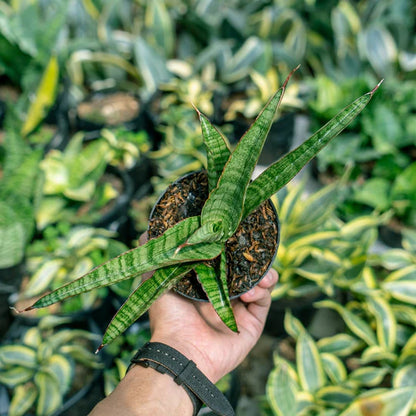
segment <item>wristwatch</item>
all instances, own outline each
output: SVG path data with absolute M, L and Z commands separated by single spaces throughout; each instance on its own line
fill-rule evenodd
M 188 394 L 193 404 L 194 410 L 194 416 L 197 415 L 203 403 L 219 416 L 235 416 L 234 411 L 231 405 L 226 398 L 218 389 L 197 367 L 193 361 L 188 359 L 177 350 L 165 344 L 156 342 L 148 342 L 141 348 L 137 352 L 131 360 L 131 363 L 127 371 L 130 369 L 133 364 L 138 364 L 145 367 L 150 367 L 163 374 L 167 374 L 171 376 L 177 384 L 182 386 Z

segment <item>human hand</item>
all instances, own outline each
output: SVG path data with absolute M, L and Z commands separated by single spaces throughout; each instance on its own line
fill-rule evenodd
M 278 279 L 277 272 L 272 268 L 257 285 L 238 299 L 232 301 L 233 310 L 240 333 L 234 333 L 222 322 L 209 302 L 192 301 L 172 292 L 168 292 L 156 300 L 149 309 L 150 324 L 152 333 L 151 341 L 165 343 L 176 349 L 195 362 L 200 370 L 214 383 L 239 365 L 257 342 L 262 332 L 271 302 L 270 294 Z

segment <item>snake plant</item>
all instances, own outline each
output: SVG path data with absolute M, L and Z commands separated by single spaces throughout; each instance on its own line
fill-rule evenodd
M 282 86 L 272 97 L 233 151 L 229 150 L 226 139 L 198 109 L 204 142 L 207 149 L 207 168 L 210 193 L 200 216 L 193 216 L 181 221 L 167 230 L 164 234 L 105 263 L 78 279 L 42 297 L 26 310 L 43 307 L 81 293 L 138 276 L 146 272 L 155 271 L 152 277 L 142 282 L 117 312 L 106 331 L 100 349 L 119 335 L 147 310 L 153 301 L 177 283 L 188 272 L 196 268 L 199 280 L 220 318 L 232 331 L 238 331 L 229 298 L 226 275 L 226 257 L 224 253 L 225 243 L 235 232 L 241 221 L 292 179 L 328 142 L 343 130 L 361 111 L 368 103 L 378 86 L 349 105 L 317 132 L 297 148 L 270 166 L 256 180 L 250 181 L 263 145 L 293 71 Z M 217 257 L 221 259 L 218 271 L 203 261 Z

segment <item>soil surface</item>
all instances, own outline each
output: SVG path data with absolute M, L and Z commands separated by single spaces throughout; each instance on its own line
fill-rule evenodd
M 227 273 L 229 292 L 231 297 L 236 297 L 247 291 L 258 283 L 267 271 L 273 260 L 277 249 L 279 233 L 277 215 L 271 201 L 267 201 L 251 214 L 241 223 L 236 232 L 226 243 Z M 200 171 L 188 175 L 169 186 L 156 205 L 152 213 L 149 223 L 149 237 L 153 238 L 158 236 L 178 222 L 188 217 L 200 215 L 204 204 L 208 196 L 208 181 L 206 171 Z M 181 280 L 176 287 L 176 291 L 189 297 L 200 299 L 206 299 L 206 295 L 198 281 L 195 272 L 192 271 Z

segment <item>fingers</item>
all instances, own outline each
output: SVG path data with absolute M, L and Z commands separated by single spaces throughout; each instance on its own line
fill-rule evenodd
M 276 284 L 278 280 L 278 275 L 277 271 L 272 268 L 266 275 L 258 284 L 258 285 L 253 288 L 249 291 L 241 296 L 240 298 L 242 301 L 247 303 L 261 301 L 263 297 L 267 297 L 267 292 L 271 292 Z M 260 289 L 266 289 L 266 292 Z

